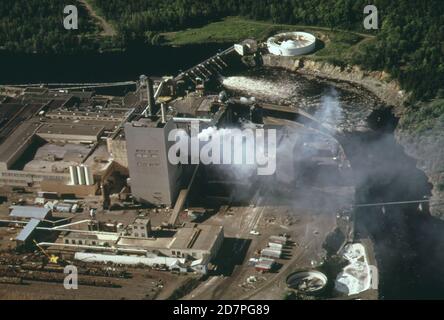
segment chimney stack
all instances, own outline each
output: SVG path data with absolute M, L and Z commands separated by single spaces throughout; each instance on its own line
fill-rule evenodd
M 152 110 L 153 110 L 155 105 L 154 92 L 154 84 L 152 79 L 151 78 L 147 78 L 147 88 L 148 106 L 148 116 L 152 116 Z
M 161 105 L 161 120 L 164 125 L 166 123 L 165 112 L 165 105 L 163 102 Z
M 141 107 L 143 103 L 143 86 L 144 86 L 146 82 L 146 78 L 148 78 L 144 75 L 141 75 L 139 79 L 138 87 L 139 93 L 139 98 Z

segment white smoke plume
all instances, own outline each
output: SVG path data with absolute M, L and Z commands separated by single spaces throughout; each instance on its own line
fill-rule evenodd
M 320 121 L 322 125 L 333 128 L 338 131 L 341 122 L 343 118 L 343 111 L 341 107 L 339 98 L 338 93 L 336 89 L 332 87 L 327 94 L 322 95 L 320 104 L 313 117 Z

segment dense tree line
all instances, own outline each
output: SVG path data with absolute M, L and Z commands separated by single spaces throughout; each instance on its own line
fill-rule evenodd
M 77 1 L 59 0 L 0 0 L 0 48 L 10 51 L 17 52 L 79 52 L 79 50 L 94 49 L 96 45 L 89 35 L 95 32 L 97 27 L 91 20 L 83 8 Z M 63 26 L 63 10 L 65 6 L 70 4 L 76 4 L 79 10 L 79 22 L 82 26 L 82 30 L 66 30 Z
M 321 25 L 342 28 L 350 28 L 358 25 L 362 20 L 363 1 L 349 0 L 148 0 L 134 0 L 130 1 L 122 0 L 94 0 L 95 4 L 100 8 L 107 18 L 115 21 L 122 30 L 137 33 L 145 30 L 170 31 L 204 24 L 210 21 L 229 15 L 240 15 L 254 19 L 263 20 L 271 20 L 278 23 L 298 24 L 299 23 Z
M 118 26 L 124 42 L 135 40 L 157 43 L 156 31 L 171 31 L 201 25 L 228 15 L 239 15 L 258 20 L 270 20 L 276 23 L 314 25 L 367 32 L 363 27 L 363 9 L 366 4 L 374 4 L 378 8 L 380 29 L 372 32 L 377 38 L 363 46 L 363 50 L 356 53 L 353 61 L 369 69 L 385 69 L 401 82 L 404 88 L 414 93 L 414 98 L 430 98 L 435 96 L 444 83 L 444 0 L 407 0 L 403 1 L 377 0 L 370 1 L 364 0 L 148 0 L 94 0 L 95 4 L 100 8 L 107 18 L 113 20 Z
M 444 82 L 444 1 L 440 0 L 286 0 L 89 0 L 118 30 L 118 37 L 112 40 L 112 45 L 129 46 L 134 43 L 139 44 L 157 44 L 161 41 L 159 33 L 204 25 L 209 22 L 231 15 L 238 15 L 258 20 L 265 20 L 279 23 L 322 26 L 332 28 L 370 32 L 378 36 L 375 40 L 366 42 L 351 60 L 369 69 L 385 69 L 400 81 L 404 88 L 413 91 L 415 98 L 430 98 L 435 96 Z M 79 4 L 78 1 L 58 0 L 0 0 L 0 46 L 12 51 L 41 52 L 61 52 L 99 48 L 102 44 L 90 34 L 97 32 L 96 27 L 83 8 L 79 5 L 82 30 L 68 32 L 62 28 L 62 9 L 67 4 Z M 378 8 L 380 29 L 376 31 L 363 30 L 363 9 L 366 4 L 374 4 Z
M 384 69 L 400 81 L 402 87 L 413 92 L 413 99 L 441 97 L 444 86 L 444 2 L 440 0 L 432 0 L 414 1 L 400 1 L 396 4 L 387 5 L 384 13 L 382 26 L 375 41 L 371 42 L 355 55 L 354 62 L 370 69 Z M 383 9 L 382 3 L 385 1 L 380 1 Z

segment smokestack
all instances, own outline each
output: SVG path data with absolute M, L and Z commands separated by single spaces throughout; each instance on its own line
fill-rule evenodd
M 147 110 L 148 108 L 148 116 L 152 116 L 152 111 L 155 105 L 153 82 L 154 81 L 150 78 L 147 78 L 147 89 L 148 105 Z
M 163 102 L 161 105 L 161 120 L 164 125 L 166 123 L 165 114 L 165 105 Z
M 139 92 L 139 96 L 140 104 L 142 107 L 143 101 L 143 86 L 145 85 L 147 77 L 145 75 L 141 75 L 139 79 L 139 88 L 138 86 Z

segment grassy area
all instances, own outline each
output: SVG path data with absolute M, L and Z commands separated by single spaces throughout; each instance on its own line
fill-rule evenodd
M 168 44 L 176 45 L 195 44 L 213 42 L 234 42 L 249 38 L 253 38 L 259 40 L 264 40 L 271 35 L 280 31 L 299 31 L 304 30 L 313 32 L 318 31 L 329 33 L 335 33 L 339 32 L 343 34 L 347 34 L 351 37 L 346 36 L 342 38 L 337 38 L 349 43 L 356 42 L 356 36 L 360 39 L 366 37 L 371 38 L 371 36 L 363 34 L 345 31 L 335 31 L 328 28 L 298 25 L 276 24 L 265 21 L 257 21 L 239 17 L 227 17 L 220 21 L 211 23 L 199 28 L 191 28 L 186 30 L 174 32 L 162 33 Z
M 374 38 L 368 35 L 351 32 L 318 27 L 296 25 L 276 24 L 264 21 L 256 21 L 238 17 L 228 17 L 220 21 L 214 22 L 200 28 L 187 29 L 183 31 L 163 33 L 165 44 L 170 45 L 200 44 L 209 42 L 218 43 L 228 43 L 237 42 L 248 38 L 252 38 L 263 41 L 275 33 L 286 31 L 305 31 L 313 33 L 320 39 L 319 44 L 319 50 L 314 53 L 311 57 L 317 60 L 323 60 L 338 64 L 349 63 L 352 56 L 364 42 L 370 41 Z
M 354 64 L 353 61 L 353 56 L 359 52 L 364 44 L 373 40 L 373 38 L 365 37 L 361 35 L 343 31 L 318 31 L 314 32 L 317 37 L 323 40 L 323 48 L 321 48 L 312 55 L 312 59 L 320 61 L 324 61 L 338 65 Z
M 275 25 L 268 23 L 249 20 L 238 17 L 229 17 L 222 20 L 223 21 L 214 22 L 200 28 L 187 29 L 183 31 L 163 33 L 168 45 L 169 44 L 173 45 L 196 44 L 214 42 L 220 43 L 235 42 L 248 38 L 263 39 L 271 32 Z

